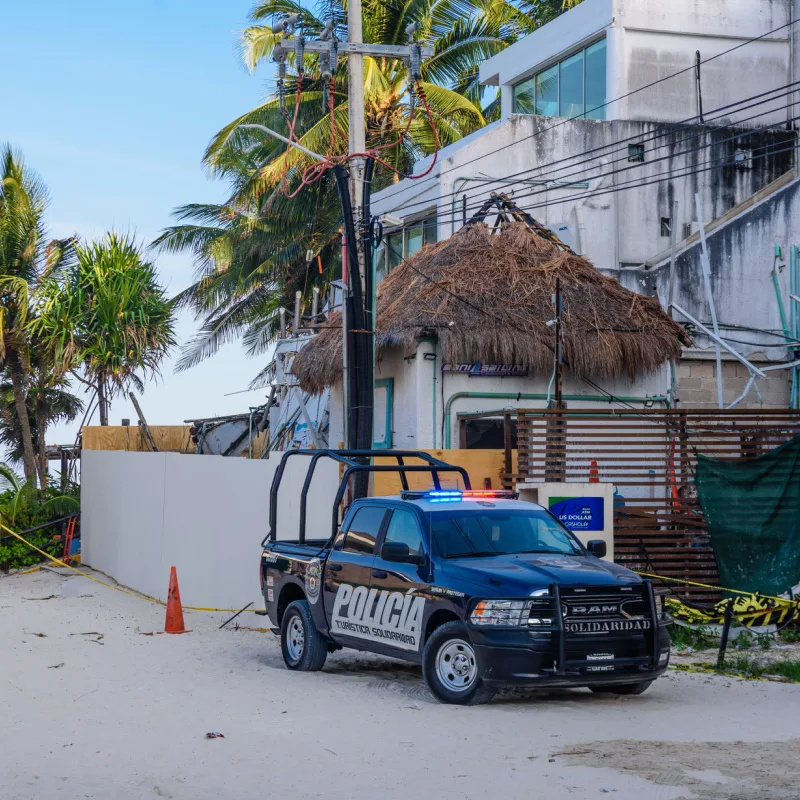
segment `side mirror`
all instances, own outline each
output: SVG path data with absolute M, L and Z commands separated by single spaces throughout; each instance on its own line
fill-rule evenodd
M 587 545 L 587 549 L 590 554 L 598 558 L 602 558 L 606 556 L 607 550 L 607 546 L 605 540 L 596 539 L 594 540 L 590 540 Z
M 381 549 L 381 558 L 386 561 L 398 563 L 409 563 L 421 565 L 425 560 L 421 554 L 411 553 L 407 544 L 399 542 L 385 542 Z

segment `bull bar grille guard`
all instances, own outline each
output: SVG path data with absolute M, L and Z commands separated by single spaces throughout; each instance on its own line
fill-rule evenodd
M 566 629 L 566 624 L 562 611 L 561 591 L 558 584 L 552 583 L 548 588 L 548 596 L 502 598 L 506 600 L 527 602 L 534 601 L 536 613 L 551 618 L 553 623 L 534 626 L 495 626 L 495 630 L 506 630 L 510 629 L 553 634 L 552 651 L 554 666 L 552 670 L 544 670 L 556 676 L 566 676 L 568 671 L 587 667 L 587 661 L 580 659 L 567 659 L 567 641 L 575 641 L 575 638 L 570 638 Z M 647 601 L 650 630 L 644 631 L 645 639 L 649 647 L 649 653 L 644 656 L 616 658 L 603 661 L 603 666 L 616 667 L 629 667 L 636 666 L 653 671 L 658 667 L 660 655 L 659 638 L 659 623 L 653 587 L 651 580 L 644 580 L 641 585 L 642 589 L 641 599 Z M 592 621 L 607 622 L 608 618 L 598 617 Z M 474 602 L 469 613 L 474 609 Z

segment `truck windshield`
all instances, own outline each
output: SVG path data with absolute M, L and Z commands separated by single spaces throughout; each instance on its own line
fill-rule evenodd
M 557 520 L 544 511 L 528 510 L 453 510 L 432 512 L 430 516 L 432 536 L 439 554 L 444 558 L 527 553 L 548 553 L 570 555 L 584 555 L 583 548 L 574 535 Z

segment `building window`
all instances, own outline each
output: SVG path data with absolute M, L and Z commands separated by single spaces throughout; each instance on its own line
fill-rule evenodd
M 628 144 L 628 162 L 645 162 L 645 149 L 644 144 Z
M 746 170 L 750 168 L 752 164 L 752 150 L 736 149 L 734 155 L 734 165 L 737 169 Z
M 425 245 L 437 241 L 438 221 L 436 214 L 411 223 L 400 229 L 384 232 L 383 242 L 376 250 L 374 257 L 375 261 L 376 285 L 395 267 L 405 259 L 413 255 Z
M 602 39 L 553 65 L 516 85 L 513 90 L 513 113 L 564 117 L 568 118 L 581 117 L 596 119 L 605 119 L 606 88 L 606 40 Z
M 661 237 L 670 237 L 672 228 L 672 219 L 667 217 L 663 217 L 660 219 Z

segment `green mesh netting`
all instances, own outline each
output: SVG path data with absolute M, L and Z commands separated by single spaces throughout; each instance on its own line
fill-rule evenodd
M 782 594 L 800 582 L 800 435 L 765 455 L 745 460 L 720 460 L 697 454 L 696 484 L 700 502 L 709 529 L 722 587 L 773 595 Z

